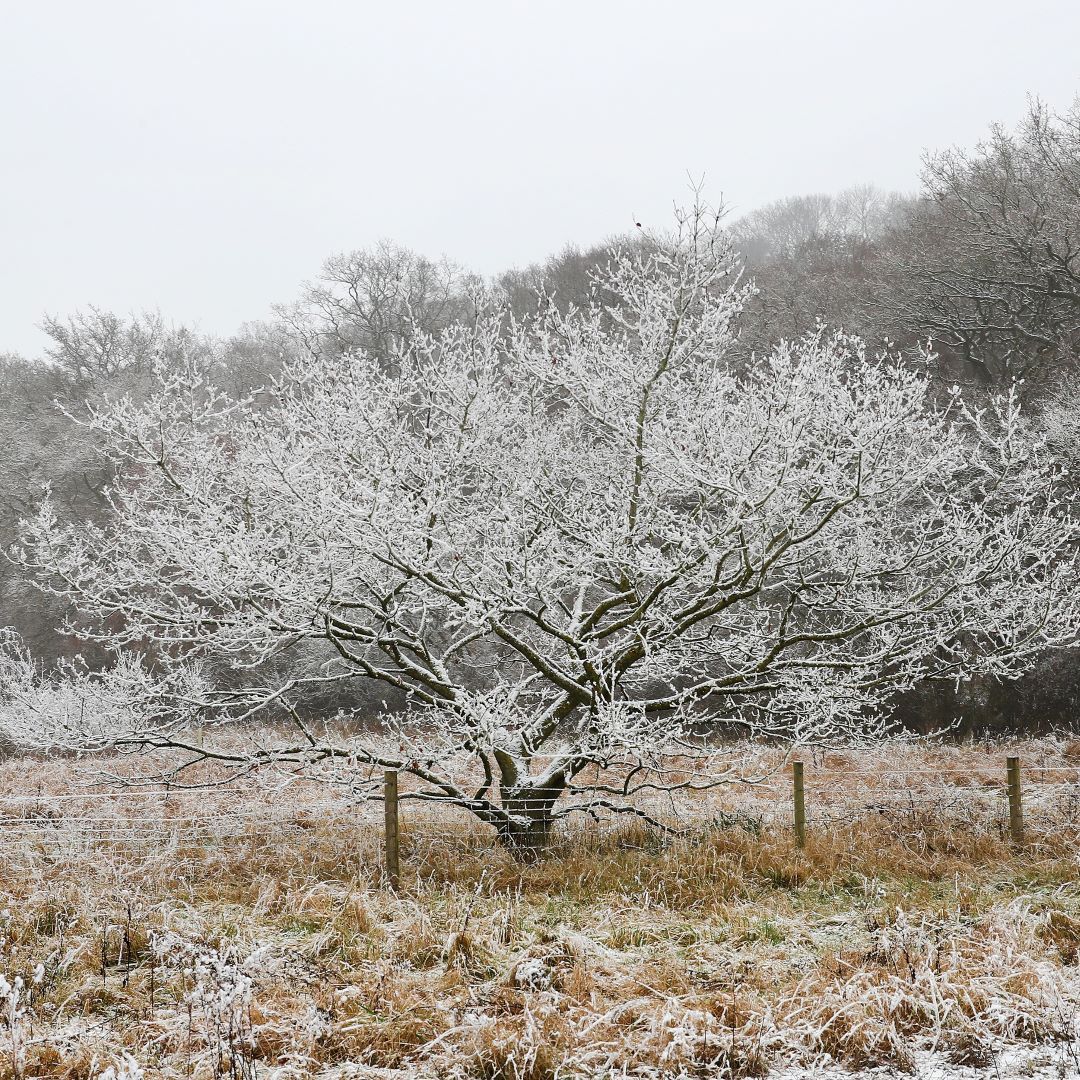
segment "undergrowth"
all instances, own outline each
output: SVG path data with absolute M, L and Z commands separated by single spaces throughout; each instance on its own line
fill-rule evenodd
M 911 1069 L 920 1053 L 983 1069 L 1011 1046 L 1041 1047 L 1064 1058 L 1075 1051 L 1080 983 L 1080 824 L 1074 793 L 1057 781 L 1029 797 L 1027 846 L 1012 846 L 995 784 L 1004 751 L 997 747 L 915 747 L 890 753 L 889 769 L 905 768 L 908 799 L 896 798 L 895 777 L 842 754 L 817 762 L 810 807 L 828 809 L 839 790 L 859 812 L 812 814 L 807 848 L 796 849 L 773 790 L 716 794 L 681 810 L 681 835 L 662 837 L 643 826 L 588 826 L 560 835 L 547 859 L 517 863 L 474 826 L 405 809 L 402 834 L 403 882 L 397 894 L 381 887 L 379 834 L 363 809 L 316 801 L 267 823 L 261 807 L 284 808 L 275 785 L 186 797 L 168 811 L 175 825 L 154 842 L 139 838 L 135 823 L 149 820 L 146 804 L 118 803 L 109 830 L 86 831 L 104 816 L 99 802 L 49 798 L 74 789 L 76 762 L 35 762 L 36 808 L 3 833 L 6 871 L 0 884 L 0 1077 L 87 1078 L 331 1076 L 349 1064 L 374 1076 L 509 1080 L 555 1080 L 566 1077 L 754 1077 L 791 1062 Z M 1064 768 L 1069 747 L 1047 741 L 1023 747 L 1024 760 Z M 196 809 L 237 827 L 194 837 L 184 815 Z M 9 762 L 0 777 L 3 793 L 25 792 L 26 762 Z M 984 801 L 954 797 L 967 789 L 989 793 Z

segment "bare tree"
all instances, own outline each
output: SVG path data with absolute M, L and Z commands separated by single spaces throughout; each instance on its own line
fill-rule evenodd
M 745 258 L 757 289 L 743 320 L 744 329 L 737 351 L 744 364 L 753 353 L 765 352 L 776 342 L 809 333 L 821 322 L 856 332 L 874 344 L 882 344 L 886 336 L 874 297 L 881 272 L 880 252 L 883 241 L 904 222 L 911 200 L 865 185 L 847 189 L 834 196 L 818 195 L 783 199 L 752 212 L 733 224 L 734 241 Z
M 172 362 L 188 362 L 197 353 L 209 355 L 212 347 L 210 341 L 188 327 L 168 324 L 158 311 L 126 317 L 92 306 L 63 318 L 46 314 L 41 327 L 51 340 L 45 357 L 65 371 L 88 393 L 107 384 L 115 388 L 122 379 L 145 378 L 151 375 L 155 366 Z
M 988 139 L 971 152 L 952 150 L 927 157 L 924 170 L 925 195 L 905 229 L 893 236 L 875 299 L 895 334 L 928 338 L 959 375 L 985 388 L 1005 385 L 1013 379 L 1028 379 L 1028 390 L 1056 379 L 1060 372 L 1074 367 L 1080 351 L 1080 98 L 1065 115 L 1056 116 L 1036 100 L 1015 132 L 995 125 Z
M 215 348 L 207 338 L 186 327 L 171 325 L 158 313 L 124 317 L 93 307 L 64 318 L 48 316 L 42 324 L 51 341 L 42 360 L 29 361 L 10 356 L 0 361 L 0 428 L 7 449 L 0 457 L 0 546 L 5 550 L 15 537 L 19 520 L 48 490 L 59 515 L 66 520 L 99 519 L 109 510 L 105 490 L 113 478 L 112 465 L 101 455 L 97 431 L 79 421 L 87 416 L 87 401 L 97 401 L 107 395 L 140 397 L 149 392 L 162 372 L 171 366 L 211 368 L 217 363 Z M 51 661 L 84 645 L 61 631 L 72 615 L 63 604 L 45 601 L 6 560 L 0 562 L 0 626 L 15 626 L 40 657 Z
M 623 237 L 605 244 L 584 249 L 571 245 L 544 261 L 524 268 L 505 271 L 495 281 L 505 297 L 510 311 L 519 318 L 535 313 L 539 297 L 565 311 L 572 306 L 587 308 L 592 301 L 595 279 L 609 259 L 612 245 L 617 244 L 625 248 L 637 242 L 635 237 Z
M 332 256 L 324 263 L 319 277 L 305 285 L 299 303 L 277 307 L 277 313 L 310 350 L 344 353 L 361 351 L 387 361 L 417 332 L 436 333 L 466 314 L 477 281 L 456 265 L 446 260 L 435 262 L 391 242 L 382 240 L 375 247 Z

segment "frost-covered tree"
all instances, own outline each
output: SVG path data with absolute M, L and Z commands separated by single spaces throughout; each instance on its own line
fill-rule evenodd
M 869 357 L 856 340 L 821 333 L 782 346 L 749 369 L 733 370 L 725 360 L 747 292 L 717 218 L 700 207 L 679 216 L 676 230 L 612 255 L 587 309 L 550 306 L 524 325 L 497 315 L 406 340 L 390 365 L 363 354 L 323 351 L 292 362 L 256 402 L 230 400 L 197 374 L 168 373 L 152 401 L 102 404 L 92 418 L 119 472 L 110 524 L 62 527 L 47 506 L 27 526 L 22 556 L 49 587 L 100 619 L 100 636 L 114 647 L 152 646 L 165 669 L 200 655 L 231 658 L 238 683 L 205 698 L 205 715 L 233 721 L 228 738 L 199 745 L 150 720 L 113 733 L 112 745 L 173 748 L 172 770 L 211 758 L 241 775 L 263 764 L 354 772 L 393 767 L 410 776 L 410 797 L 447 800 L 472 811 L 517 850 L 542 846 L 553 820 L 582 803 L 643 812 L 647 794 L 722 780 L 728 756 L 715 743 L 716 727 L 801 741 L 876 732 L 889 695 L 927 677 L 1014 676 L 1044 646 L 1073 642 L 1080 618 L 1069 546 L 1076 530 L 1053 500 L 1053 473 L 1024 431 L 1011 397 L 976 415 L 955 395 L 942 405 L 922 378 L 888 356 Z M 407 702 L 378 735 L 330 733 L 303 710 L 303 692 L 314 683 L 379 680 Z M 315 640 L 329 650 L 322 667 L 276 682 L 259 682 L 270 661 Z M 235 729 L 262 709 L 292 718 L 296 740 L 258 744 Z

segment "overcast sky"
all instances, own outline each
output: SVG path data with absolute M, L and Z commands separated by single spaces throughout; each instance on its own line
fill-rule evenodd
M 290 298 L 327 255 L 390 237 L 431 255 L 445 254 L 484 273 L 535 261 L 571 242 L 588 244 L 640 221 L 663 225 L 691 175 L 705 174 L 708 193 L 743 211 L 786 194 L 837 190 L 856 182 L 915 191 L 922 150 L 976 142 L 991 121 L 1016 122 L 1030 92 L 1063 109 L 1080 90 L 1080 4 L 1072 0 L 770 0 L 656 0 L 369 2 L 365 0 L 0 0 L 0 349 L 38 354 L 44 340 L 36 325 L 44 312 L 64 313 L 89 303 L 123 312 L 157 307 L 170 318 L 225 333 Z

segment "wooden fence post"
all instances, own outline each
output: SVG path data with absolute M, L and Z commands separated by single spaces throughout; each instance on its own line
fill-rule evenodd
M 803 762 L 794 760 L 793 765 L 794 824 L 796 846 L 804 849 L 806 841 L 806 823 L 803 766 Z
M 1016 844 L 1021 846 L 1024 842 L 1024 833 L 1020 771 L 1020 762 L 1018 757 L 1007 757 L 1007 785 L 1009 808 L 1009 826 L 1011 839 Z
M 390 888 L 396 890 L 400 880 L 399 853 L 398 777 L 397 770 L 386 770 L 384 776 L 385 861 L 386 880 Z

